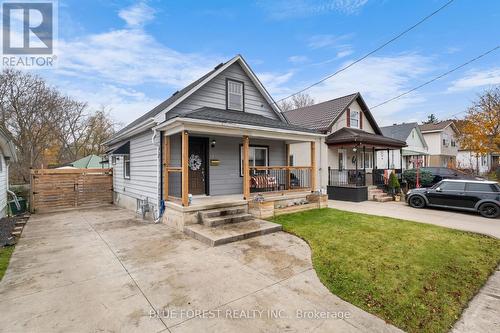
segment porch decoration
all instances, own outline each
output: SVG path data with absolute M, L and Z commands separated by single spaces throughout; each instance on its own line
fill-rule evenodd
M 196 171 L 200 169 L 202 164 L 202 160 L 200 156 L 195 154 L 192 154 L 189 159 L 189 167 L 192 171 Z

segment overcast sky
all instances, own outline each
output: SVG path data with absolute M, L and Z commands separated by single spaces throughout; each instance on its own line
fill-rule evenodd
M 130 122 L 215 66 L 241 53 L 276 100 L 286 96 L 322 78 L 375 48 L 444 4 L 446 0 L 409 1 L 391 0 L 288 0 L 262 1 L 175 1 L 59 0 L 59 19 L 58 68 L 38 72 L 66 93 L 88 103 L 94 108 L 104 105 L 110 107 L 114 118 L 124 123 Z M 400 39 L 367 59 L 309 91 L 318 103 L 357 91 L 361 92 L 369 106 L 393 97 L 500 44 L 500 0 L 456 0 L 448 7 Z M 500 82 L 500 50 L 455 73 L 403 98 L 372 111 L 380 125 L 406 121 L 421 121 L 430 113 L 435 113 L 441 120 L 464 110 L 479 92 Z

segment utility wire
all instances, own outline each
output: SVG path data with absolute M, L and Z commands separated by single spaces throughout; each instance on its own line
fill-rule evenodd
M 344 67 L 316 82 L 306 87 L 301 90 L 294 93 L 273 103 L 275 104 L 294 96 L 307 90 L 319 84 L 340 73 L 344 71 L 365 59 L 371 55 L 377 52 L 382 49 L 389 44 L 395 41 L 421 24 L 451 4 L 455 0 L 450 0 L 439 8 L 433 12 L 426 16 L 416 23 L 392 38 L 383 44 L 348 65 Z
M 476 61 L 485 56 L 495 51 L 500 48 L 500 45 L 497 46 L 466 62 L 442 74 L 437 76 L 432 79 L 421 84 L 405 92 L 387 100 L 372 107 L 370 107 L 370 109 L 374 109 L 397 99 L 425 86 L 431 83 L 460 69 L 475 61 Z

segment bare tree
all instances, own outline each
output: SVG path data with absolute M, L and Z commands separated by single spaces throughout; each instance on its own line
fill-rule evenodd
M 295 109 L 313 105 L 315 104 L 315 100 L 307 93 L 303 92 L 294 95 L 290 98 L 284 100 L 280 102 L 280 109 L 284 112 Z
M 104 152 L 101 143 L 113 134 L 115 125 L 104 108 L 92 114 L 88 114 L 86 103 L 79 102 L 65 96 L 55 89 L 47 85 L 43 79 L 30 73 L 7 69 L 0 74 L 0 126 L 10 134 L 18 150 L 19 161 L 13 166 L 11 174 L 14 181 L 29 181 L 29 168 L 38 168 L 49 165 L 60 165 L 80 158 L 90 154 L 100 154 Z

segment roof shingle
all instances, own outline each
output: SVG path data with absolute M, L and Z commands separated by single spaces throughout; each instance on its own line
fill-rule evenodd
M 381 127 L 382 134 L 386 137 L 392 138 L 403 141 L 406 141 L 411 132 L 414 128 L 418 127 L 418 123 L 414 122 L 410 123 L 406 123 L 398 124 L 390 126 Z

